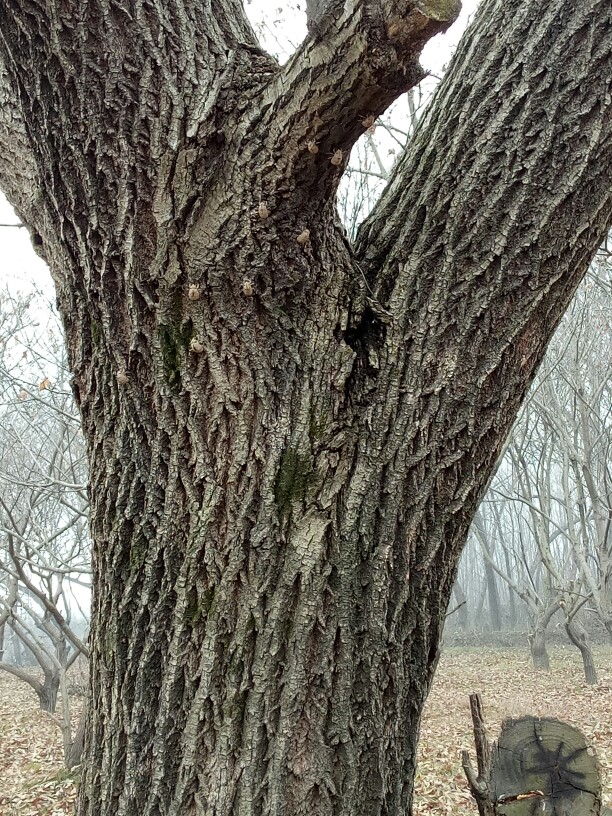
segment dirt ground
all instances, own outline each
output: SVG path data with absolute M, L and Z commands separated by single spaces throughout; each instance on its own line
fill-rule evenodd
M 503 719 L 528 714 L 557 717 L 580 727 L 596 750 L 602 769 L 604 800 L 612 807 L 612 648 L 599 648 L 595 651 L 600 684 L 589 687 L 583 683 L 580 660 L 574 649 L 556 647 L 551 651 L 552 669 L 550 673 L 534 673 L 527 652 L 519 649 L 448 649 L 442 657 L 422 724 L 415 816 L 475 816 L 477 810 L 467 791 L 460 763 L 460 751 L 465 748 L 472 749 L 468 695 L 475 690 L 482 694 L 491 737 L 496 737 Z M 37 699 L 29 687 L 0 671 L 0 816 L 64 816 L 72 813 L 78 774 L 67 774 L 62 767 L 60 729 L 52 717 L 38 710 Z M 79 699 L 74 699 L 74 717 L 78 719 Z

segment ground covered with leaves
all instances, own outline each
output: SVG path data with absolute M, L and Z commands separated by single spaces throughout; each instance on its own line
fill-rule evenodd
M 602 770 L 604 801 L 612 807 L 612 648 L 596 649 L 599 685 L 585 686 L 578 653 L 568 648 L 551 649 L 551 673 L 533 672 L 527 651 L 511 649 L 448 649 L 442 657 L 422 724 L 415 816 L 474 816 L 478 811 L 467 790 L 460 763 L 460 749 L 472 749 L 468 695 L 474 691 L 481 692 L 491 738 L 496 737 L 503 719 L 529 714 L 559 718 L 580 728 L 596 750 Z M 0 671 L 0 816 L 64 816 L 73 810 L 78 772 L 69 774 L 62 768 L 61 731 L 50 715 L 38 710 L 36 697 L 29 687 Z M 74 706 L 76 719 L 80 702 L 76 699 Z

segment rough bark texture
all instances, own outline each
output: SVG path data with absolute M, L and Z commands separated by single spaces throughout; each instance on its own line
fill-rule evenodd
M 238 0 L 88 0 L 0 0 L 1 114 L 0 182 L 32 232 L 33 243 L 51 266 L 65 327 L 89 454 L 95 578 L 91 648 L 91 702 L 78 816 L 410 814 L 419 720 L 437 659 L 439 637 L 461 547 L 507 431 L 554 329 L 610 222 L 612 203 L 611 37 L 609 0 L 487 0 L 382 200 L 350 247 L 335 215 L 334 195 L 345 161 L 367 115 L 376 115 L 422 75 L 415 58 L 423 43 L 453 17 L 457 6 L 446 0 L 325 3 L 310 37 L 282 69 L 259 49 Z

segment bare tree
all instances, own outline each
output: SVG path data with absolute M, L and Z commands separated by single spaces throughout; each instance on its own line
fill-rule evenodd
M 41 708 L 53 714 L 61 690 L 61 715 L 58 721 L 63 737 L 65 759 L 74 758 L 67 672 L 79 655 L 89 652 L 73 623 L 73 610 L 80 607 L 74 588 L 80 586 L 82 596 L 87 600 L 90 568 L 90 548 L 87 528 L 86 461 L 79 421 L 70 391 L 65 381 L 66 369 L 60 334 L 52 320 L 41 329 L 30 316 L 32 302 L 11 304 L 5 296 L 2 304 L 13 309 L 12 329 L 7 332 L 0 357 L 0 627 L 10 627 L 42 670 L 43 680 L 31 671 L 1 658 L 0 668 L 28 683 L 38 695 Z
M 508 444 L 506 456 L 473 523 L 474 536 L 480 543 L 485 569 L 494 570 L 510 589 L 527 604 L 532 628 L 530 639 L 535 666 L 549 668 L 545 645 L 546 628 L 556 610 L 562 610 L 565 628 L 572 643 L 581 650 L 587 682 L 597 682 L 594 660 L 580 615 L 586 609 L 596 612 L 605 625 L 607 617 L 605 588 L 609 573 L 608 520 L 610 516 L 608 463 L 611 438 L 610 345 L 609 316 L 612 300 L 606 264 L 597 263 L 575 299 L 571 309 L 556 334 Z M 506 566 L 494 557 L 496 543 L 505 551 Z
M 424 42 L 449 24 L 459 10 L 455 0 L 320 2 L 310 20 L 310 34 L 284 67 L 262 50 L 238 0 L 0 1 L 1 115 L 0 182 L 54 276 L 88 451 L 95 576 L 92 624 L 91 705 L 78 815 L 411 813 L 418 724 L 436 663 L 440 634 L 462 546 L 505 439 L 551 335 L 612 220 L 612 117 L 608 82 L 612 71 L 612 12 L 608 0 L 486 0 L 373 211 L 350 243 L 335 213 L 336 191 L 351 148 L 364 129 L 364 115 L 378 117 L 423 75 L 416 58 Z

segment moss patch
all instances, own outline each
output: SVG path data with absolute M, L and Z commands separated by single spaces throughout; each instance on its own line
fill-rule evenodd
M 181 379 L 181 349 L 188 349 L 193 335 L 193 325 L 191 321 L 187 321 L 183 324 L 178 324 L 171 325 L 163 324 L 159 326 L 158 333 L 165 376 L 168 383 L 171 387 L 179 387 Z
M 194 628 L 197 624 L 201 617 L 201 609 L 198 602 L 197 591 L 193 587 L 188 595 L 187 604 L 185 609 L 184 618 L 190 628 Z
M 215 595 L 215 590 L 211 588 L 206 590 L 199 594 L 195 588 L 192 588 L 189 593 L 185 610 L 184 617 L 187 624 L 192 629 L 196 627 L 200 621 L 205 620 L 212 608 Z
M 314 476 L 311 456 L 289 447 L 283 454 L 275 484 L 275 497 L 278 513 L 281 520 L 289 515 L 294 503 L 305 501 L 309 489 L 313 482 Z
M 309 435 L 312 442 L 320 441 L 324 437 L 327 424 L 327 417 L 323 412 L 319 412 L 313 409 L 310 416 L 309 431 Z

